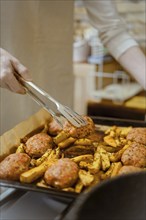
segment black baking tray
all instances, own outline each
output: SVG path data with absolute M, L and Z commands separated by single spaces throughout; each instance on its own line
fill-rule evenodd
M 25 191 L 31 191 L 35 192 L 46 193 L 51 197 L 58 199 L 64 200 L 68 199 L 72 199 L 76 198 L 79 194 L 72 192 L 68 192 L 56 189 L 50 188 L 42 188 L 37 186 L 33 184 L 26 184 L 14 181 L 4 180 L 0 180 L 0 186 L 3 187 L 13 188 Z M 105 125 L 110 126 L 114 125 L 126 127 L 126 126 L 139 127 L 146 127 L 146 123 L 145 121 L 131 120 L 126 120 L 114 118 L 96 117 L 91 117 L 96 125 Z

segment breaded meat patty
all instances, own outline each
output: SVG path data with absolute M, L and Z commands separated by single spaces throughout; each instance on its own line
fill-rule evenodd
M 78 128 L 74 126 L 68 121 L 66 119 L 62 120 L 63 124 L 63 130 L 71 135 L 72 137 L 77 138 L 83 138 L 91 134 L 95 131 L 95 126 L 93 121 L 90 117 L 86 116 L 83 116 L 83 117 L 87 123 L 87 125 L 83 126 Z M 62 129 L 62 127 L 54 120 L 53 120 L 49 123 L 48 127 L 49 131 L 49 133 L 52 135 L 57 135 Z
M 45 173 L 44 177 L 45 181 L 47 184 L 56 188 L 60 188 L 60 189 L 72 186 L 76 181 L 78 177 L 78 172 L 79 170 L 77 164 L 71 160 L 67 158 L 62 158 L 64 159 L 60 159 L 50 167 L 49 167 Z
M 26 143 L 26 148 L 25 150 L 27 154 L 33 157 L 40 157 L 48 150 L 46 149 L 51 149 L 53 145 L 53 142 L 52 137 L 45 133 L 39 133 L 29 138 Z
M 0 164 L 0 177 L 1 179 L 14 180 L 19 180 L 20 175 L 24 172 L 28 170 L 30 162 L 30 157 L 25 153 L 13 153 L 6 157 Z
M 68 132 L 72 137 L 77 138 L 83 138 L 91 134 L 95 131 L 95 125 L 93 121 L 90 117 L 86 116 L 83 116 L 83 117 L 87 123 L 87 125 L 83 126 L 78 128 L 72 125 L 68 122 L 67 121 L 64 125 L 64 131 Z
M 129 148 L 125 150 L 123 154 L 122 153 L 121 161 L 122 161 L 124 165 L 129 165 L 142 168 L 142 167 L 146 167 L 146 147 L 144 145 L 134 142 L 133 142 Z
M 122 175 L 131 173 L 140 171 L 144 170 L 142 168 L 131 166 L 124 166 L 122 167 L 121 167 L 120 171 L 119 169 L 118 175 Z
M 132 128 L 128 134 L 127 136 L 127 140 L 130 140 L 141 144 L 146 145 L 146 128 Z

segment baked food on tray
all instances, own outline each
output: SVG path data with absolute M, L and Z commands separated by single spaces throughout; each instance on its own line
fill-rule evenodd
M 64 120 L 64 125 L 63 129 L 53 120 L 45 124 L 41 131 L 31 136 L 24 137 L 20 142 L 21 142 L 15 151 L 3 160 L 0 165 L 0 178 L 2 179 L 15 180 L 24 183 L 33 183 L 40 187 L 51 188 L 56 188 L 61 190 L 79 193 L 91 187 L 92 186 L 115 176 L 133 172 L 145 171 L 146 167 L 146 145 L 144 137 L 146 133 L 146 128 L 119 127 L 113 125 L 104 131 L 97 128 L 91 118 L 84 116 L 84 117 L 87 122 L 87 126 L 79 128 L 72 126 L 68 121 Z

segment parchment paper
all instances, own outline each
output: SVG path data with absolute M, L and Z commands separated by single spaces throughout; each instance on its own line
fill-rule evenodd
M 3 156 L 9 154 L 9 153 L 13 151 L 11 150 L 20 144 L 20 140 L 34 131 L 37 130 L 42 127 L 42 129 L 44 125 L 51 120 L 51 116 L 46 110 L 42 109 L 40 111 L 33 115 L 31 117 L 17 125 L 12 129 L 6 132 L 1 136 L 0 137 L 0 158 L 1 158 L 5 157 Z

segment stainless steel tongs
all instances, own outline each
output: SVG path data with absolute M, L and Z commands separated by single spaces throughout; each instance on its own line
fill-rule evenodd
M 26 91 L 35 102 L 48 111 L 57 122 L 58 123 L 62 126 L 63 126 L 62 121 L 59 116 L 57 116 L 55 112 L 48 107 L 45 102 L 36 95 L 31 89 L 32 89 L 36 92 L 38 92 L 38 94 L 43 96 L 47 98 L 49 101 L 53 102 L 56 106 L 58 111 L 73 125 L 77 127 L 85 126 L 87 124 L 83 117 L 68 107 L 60 103 L 56 100 L 50 95 L 42 89 L 39 87 L 34 83 L 33 82 L 24 80 L 20 75 L 16 74 L 16 76 L 23 86 L 25 87 Z

